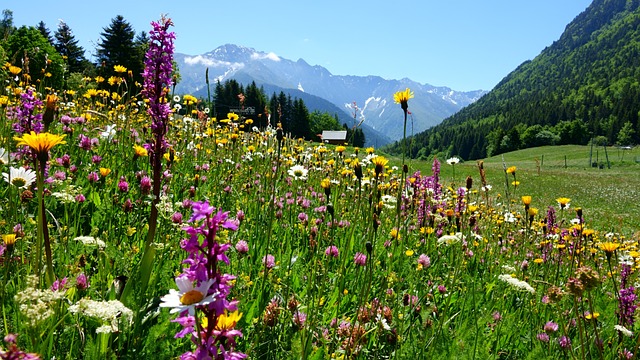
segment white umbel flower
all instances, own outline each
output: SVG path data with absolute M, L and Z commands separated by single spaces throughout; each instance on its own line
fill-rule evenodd
M 628 337 L 633 337 L 633 332 L 626 328 L 626 327 L 619 325 L 614 325 L 614 328 L 622 334 Z
M 503 274 L 498 276 L 499 279 L 507 283 L 518 290 L 523 290 L 529 292 L 533 295 L 535 293 L 535 289 L 529 284 L 526 281 L 520 280 L 516 278 L 509 274 Z
M 4 173 L 2 174 L 6 182 L 15 186 L 21 189 L 26 189 L 30 187 L 36 180 L 36 172 L 30 169 L 26 169 L 22 167 L 15 168 L 10 166 L 9 173 Z
M 179 290 L 170 289 L 168 294 L 162 297 L 160 307 L 168 307 L 172 308 L 170 313 L 182 312 L 187 310 L 191 316 L 195 314 L 195 308 L 198 306 L 206 305 L 214 301 L 218 293 L 207 295 L 210 288 L 214 281 L 213 279 L 210 279 L 196 287 L 194 287 L 194 283 L 186 277 L 175 277 L 175 282 Z

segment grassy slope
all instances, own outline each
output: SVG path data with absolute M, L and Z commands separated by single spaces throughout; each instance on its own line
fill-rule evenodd
M 562 197 L 571 198 L 571 208 L 582 207 L 587 225 L 601 231 L 610 231 L 621 232 L 628 236 L 640 231 L 640 163 L 636 163 L 636 159 L 640 160 L 640 147 L 625 151 L 607 147 L 611 168 L 607 168 L 603 147 L 593 149 L 592 162 L 596 162 L 596 151 L 599 162 L 604 163 L 604 169 L 589 167 L 590 146 L 554 146 L 548 146 L 521 150 L 485 159 L 484 163 L 488 183 L 492 185 L 494 194 L 499 193 L 505 196 L 505 175 L 502 161 L 503 157 L 507 167 L 517 166 L 516 176 L 520 184 L 515 193 L 510 187 L 510 200 L 520 205 L 520 195 L 530 195 L 534 198 L 531 207 L 538 207 L 542 213 L 551 205 L 557 206 L 555 199 Z M 474 181 L 474 188 L 479 189 L 480 179 L 477 165 L 474 160 L 455 165 L 455 179 L 453 179 L 453 167 L 447 164 L 445 159 L 439 159 L 442 163 L 441 177 L 448 186 L 453 180 L 454 186 L 463 186 L 466 177 L 471 176 Z M 410 166 L 411 171 L 420 169 L 423 173 L 431 174 L 431 163 L 413 161 Z M 540 170 L 538 173 L 536 158 L 541 162 Z M 575 217 L 572 211 L 567 217 Z M 509 184 L 514 180 L 509 176 Z

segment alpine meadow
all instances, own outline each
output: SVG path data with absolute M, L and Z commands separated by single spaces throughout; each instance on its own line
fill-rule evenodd
M 394 132 L 401 140 L 375 148 L 366 139 L 390 139 L 352 118 L 316 108 L 334 109 L 324 100 L 244 78 L 221 80 L 205 68 L 198 94 L 176 91 L 183 75 L 176 59 L 174 21 L 168 15 L 149 19 L 149 28 L 137 35 L 125 18 L 117 15 L 104 29 L 95 50 L 97 62 L 88 61 L 68 25 L 62 22 L 52 34 L 42 21 L 36 26 L 15 26 L 9 9 L 0 20 L 0 231 L 0 359 L 597 359 L 637 359 L 640 355 L 640 277 L 640 123 L 640 0 L 594 0 L 566 29 L 560 39 L 507 75 L 495 88 L 432 127 L 413 135 L 414 108 L 423 106 L 422 92 L 402 85 L 377 100 L 395 119 Z

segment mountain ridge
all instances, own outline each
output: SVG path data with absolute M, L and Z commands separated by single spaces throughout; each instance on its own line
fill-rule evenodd
M 412 104 L 412 109 L 415 132 L 421 131 L 438 124 L 445 118 L 477 100 L 488 91 L 482 90 L 460 92 L 444 86 L 437 87 L 427 84 L 421 84 L 406 78 L 399 80 L 388 80 L 376 75 L 361 76 L 351 75 L 334 75 L 327 69 L 318 65 L 309 65 L 302 57 L 295 61 L 282 58 L 271 52 L 256 51 L 255 49 L 231 44 L 224 44 L 206 53 L 199 55 L 174 54 L 182 79 L 176 86 L 176 92 L 195 93 L 203 89 L 206 85 L 204 75 L 207 68 L 212 82 L 233 79 L 240 81 L 254 81 L 258 86 L 272 85 L 282 89 L 293 89 L 325 99 L 348 114 L 352 113 L 354 100 L 358 108 L 358 120 L 364 118 L 366 124 L 392 140 L 396 140 L 402 137 L 402 128 L 397 126 L 402 116 L 402 112 L 392 100 L 393 93 L 409 87 L 416 95 Z

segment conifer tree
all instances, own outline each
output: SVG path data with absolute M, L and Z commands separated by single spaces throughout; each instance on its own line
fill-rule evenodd
M 48 40 L 51 45 L 55 47 L 54 40 L 51 34 L 49 29 L 47 28 L 45 23 L 42 21 L 40 21 L 36 27 L 47 40 Z
M 120 65 L 125 67 L 132 72 L 134 81 L 141 83 L 142 81 L 141 75 L 143 67 L 143 61 L 144 59 L 136 49 L 136 45 L 134 41 L 135 32 L 131 25 L 125 20 L 123 16 L 119 15 L 114 18 L 109 26 L 104 28 L 97 49 L 96 56 L 99 68 L 98 72 L 102 76 L 106 78 L 112 75 L 114 70 L 114 65 Z
M 54 34 L 55 39 L 54 46 L 60 55 L 61 54 L 66 61 L 68 66 L 67 72 L 69 73 L 82 72 L 87 66 L 87 60 L 84 54 L 84 49 L 78 45 L 78 40 L 76 40 L 68 24 L 61 20 L 55 33 Z

